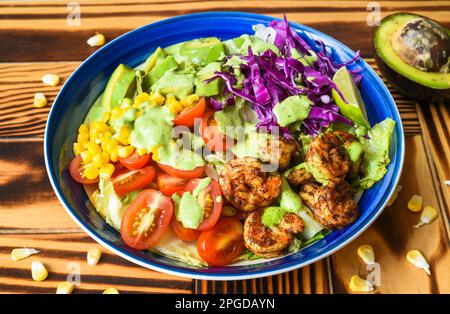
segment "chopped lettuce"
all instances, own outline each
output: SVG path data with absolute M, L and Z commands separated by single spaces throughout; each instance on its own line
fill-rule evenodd
M 206 264 L 201 258 L 198 253 L 197 248 L 195 242 L 186 242 L 178 238 L 169 228 L 163 237 L 153 249 L 156 252 L 168 257 L 185 263 L 189 265 L 198 267 L 201 266 L 206 266 Z
M 395 125 L 395 121 L 389 118 L 388 118 L 373 127 L 368 133 L 368 138 L 361 138 L 360 140 L 365 149 L 365 157 L 361 168 L 363 175 L 359 182 L 361 187 L 365 189 L 369 189 L 377 182 L 383 178 L 387 171 L 387 167 L 390 163 L 389 154 L 389 149 L 392 135 Z
M 322 230 L 320 231 L 312 237 L 306 241 L 301 244 L 301 248 L 305 247 L 324 238 L 326 235 L 327 234 L 327 230 Z
M 99 190 L 94 194 L 95 206 L 100 215 L 105 218 L 106 222 L 110 225 L 117 230 L 120 230 L 121 223 L 124 212 L 126 208 L 123 204 L 121 200 L 115 192 L 112 181 L 102 178 L 101 177 L 99 184 Z
M 288 249 L 286 250 L 290 253 L 294 253 L 297 252 L 301 249 L 302 241 L 296 237 L 293 237 L 293 239 L 289 245 Z

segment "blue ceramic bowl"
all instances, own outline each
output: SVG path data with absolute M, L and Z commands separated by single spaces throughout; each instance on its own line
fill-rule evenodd
M 382 81 L 366 62 L 361 60 L 353 66 L 362 69 L 363 79 L 361 89 L 371 125 L 389 117 L 397 122 L 390 151 L 391 162 L 386 176 L 371 189 L 365 192 L 359 204 L 361 215 L 355 223 L 341 230 L 333 232 L 323 239 L 297 253 L 274 260 L 242 266 L 195 268 L 156 254 L 142 252 L 127 247 L 122 241 L 119 233 L 112 229 L 95 211 L 89 201 L 82 187 L 71 179 L 67 169 L 73 156 L 72 144 L 76 139 L 78 127 L 84 119 L 90 107 L 101 93 L 113 71 L 120 62 L 134 67 L 143 62 L 158 46 L 165 47 L 175 43 L 201 37 L 216 36 L 223 40 L 239 36 L 245 33 L 252 34 L 252 25 L 269 23 L 274 18 L 255 14 L 232 12 L 209 12 L 181 16 L 154 23 L 132 31 L 112 41 L 94 53 L 75 71 L 62 88 L 51 109 L 46 127 L 45 138 L 45 159 L 48 174 L 55 193 L 71 217 L 95 240 L 105 247 L 128 260 L 145 267 L 163 272 L 191 278 L 219 280 L 247 279 L 277 274 L 302 267 L 325 257 L 337 251 L 359 235 L 379 216 L 394 190 L 399 179 L 403 163 L 404 153 L 404 137 L 400 115 L 388 90 Z M 335 62 L 342 62 L 351 59 L 355 52 L 336 40 L 318 31 L 302 25 L 291 23 L 292 27 L 314 47 L 313 39 L 319 39 L 326 44 Z

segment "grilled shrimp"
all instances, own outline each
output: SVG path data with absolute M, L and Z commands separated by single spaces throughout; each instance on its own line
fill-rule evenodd
M 302 219 L 294 213 L 286 213 L 277 227 L 272 228 L 268 228 L 263 224 L 261 218 L 264 211 L 260 210 L 250 214 L 247 218 L 244 225 L 244 243 L 247 248 L 258 256 L 269 258 L 276 257 L 282 255 L 284 250 L 288 247 L 293 238 L 293 234 L 299 233 L 303 230 L 304 226 Z
M 314 138 L 312 142 L 310 143 L 308 151 L 306 155 L 306 160 L 308 164 L 313 166 L 317 169 L 324 175 L 326 179 L 344 178 L 350 170 L 350 161 L 347 152 L 339 139 L 335 134 L 328 132 L 329 133 L 324 133 Z
M 235 207 L 243 211 L 253 211 L 270 205 L 281 192 L 281 176 L 277 173 L 272 174 L 262 171 L 262 164 L 254 158 L 246 157 L 247 158 L 236 159 L 227 163 L 222 170 L 219 177 L 219 183 L 223 194 L 228 201 Z
M 297 186 L 305 184 L 309 182 L 313 182 L 314 180 L 313 176 L 312 175 L 307 169 L 303 168 L 293 168 L 289 173 L 287 177 L 287 179 L 288 183 L 292 186 Z
M 278 163 L 278 168 L 280 171 L 284 170 L 288 168 L 292 160 L 300 161 L 301 155 L 299 145 L 296 140 L 292 139 L 281 138 L 276 136 L 271 136 L 264 145 L 260 145 L 260 158 L 262 162 Z
M 334 132 L 334 133 L 342 142 L 345 149 L 347 149 L 353 142 L 357 142 L 358 141 L 357 137 L 349 133 L 344 131 L 339 130 Z M 362 162 L 363 162 L 363 158 L 359 158 L 356 162 L 351 162 L 351 164 L 349 172 L 347 176 L 349 179 L 353 179 L 357 177 L 359 175 Z
M 316 183 L 308 183 L 303 186 L 299 194 L 301 198 L 313 212 L 318 222 L 329 228 L 341 228 L 353 222 L 357 217 L 359 213 L 351 191 L 350 185 L 345 180 L 331 180 L 326 186 L 322 186 Z

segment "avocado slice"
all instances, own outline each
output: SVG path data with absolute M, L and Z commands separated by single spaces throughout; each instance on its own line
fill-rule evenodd
M 180 100 L 193 93 L 194 87 L 194 74 L 187 74 L 177 73 L 172 70 L 165 72 L 163 76 L 150 88 L 154 91 L 157 91 L 166 96 L 171 95 L 175 96 L 176 98 Z
M 221 61 L 225 57 L 225 53 L 223 44 L 218 38 L 214 37 L 210 37 L 208 38 L 203 38 L 191 40 L 186 42 L 179 46 L 179 55 L 184 58 L 185 63 L 190 64 L 195 64 L 199 66 L 204 66 L 212 62 Z
M 148 80 L 149 86 L 150 86 L 156 83 L 165 73 L 166 72 L 177 68 L 178 64 L 173 56 L 170 55 L 157 62 L 150 72 L 148 74 L 145 79 Z
M 382 73 L 395 87 L 407 97 L 419 100 L 426 100 L 450 98 L 450 38 L 449 31 L 435 21 L 421 15 L 406 13 L 397 13 L 384 18 L 375 30 L 374 41 L 376 61 Z
M 134 93 L 136 89 L 136 75 L 135 70 L 121 63 L 115 70 L 111 76 L 107 84 L 102 97 L 102 105 L 106 111 L 110 111 L 113 108 L 121 104 L 124 98 L 131 97 Z
M 165 58 L 166 57 L 166 53 L 159 47 L 158 47 L 153 54 L 150 55 L 147 59 L 142 66 L 142 72 L 143 70 L 146 74 L 147 73 L 156 65 L 157 61 L 158 61 Z
M 221 71 L 221 62 L 213 62 L 198 70 L 195 80 L 195 93 L 200 96 L 204 96 L 206 97 L 215 95 L 219 94 L 219 78 L 207 84 L 204 83 L 204 81 L 212 77 L 216 71 Z

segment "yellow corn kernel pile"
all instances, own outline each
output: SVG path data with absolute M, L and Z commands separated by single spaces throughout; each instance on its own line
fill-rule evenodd
M 118 150 L 120 146 L 116 140 L 112 138 L 112 129 L 103 121 L 93 121 L 90 128 L 84 124 L 79 127 L 77 141 L 73 146 L 74 153 L 76 156 L 80 155 L 84 165 L 84 169 L 83 176 L 88 179 L 92 180 L 97 178 L 100 175 L 105 178 L 110 178 L 114 171 L 114 167 L 110 162 L 118 161 Z
M 419 195 L 413 195 L 409 201 L 408 202 L 407 206 L 410 211 L 414 212 L 418 212 L 422 210 L 423 202 L 423 200 L 421 196 Z
M 170 112 L 176 115 L 184 109 L 187 108 L 194 106 L 199 100 L 199 96 L 197 94 L 193 94 L 186 97 L 180 101 L 177 100 L 175 96 L 168 96 L 165 101 L 165 105 L 166 105 Z

